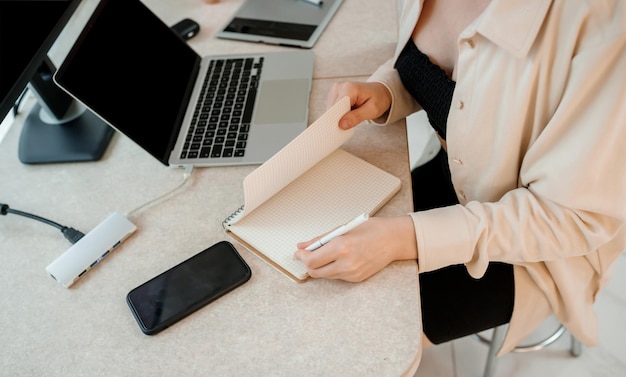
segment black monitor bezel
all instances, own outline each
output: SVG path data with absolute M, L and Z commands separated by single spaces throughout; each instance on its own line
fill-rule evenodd
M 47 37 L 46 37 L 21 73 L 13 83 L 4 98 L 0 98 L 0 120 L 3 120 L 12 110 L 14 106 L 43 62 L 48 59 L 48 52 L 55 42 L 78 7 L 82 0 L 26 0 L 31 2 L 64 1 L 69 3 L 66 9 L 55 24 Z M 7 54 L 2 52 L 2 45 L 3 32 L 2 27 L 0 24 L 0 63 L 1 65 L 2 56 Z M 17 2 L 23 2 L 24 0 L 10 0 L 0 2 L 0 11 L 2 6 L 10 6 L 10 3 Z M 30 32 L 25 28 L 35 27 L 24 20 L 24 31 L 13 30 L 13 32 Z M 4 37 L 16 37 L 5 34 Z M 0 77 L 0 85 L 2 81 L 2 77 Z M 0 12 L 0 20 L 2 12 Z

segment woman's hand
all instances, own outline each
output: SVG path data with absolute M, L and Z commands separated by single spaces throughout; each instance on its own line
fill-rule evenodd
M 316 278 L 339 279 L 352 282 L 360 282 L 375 274 L 395 260 L 404 260 L 417 259 L 417 249 L 413 221 L 409 215 L 397 217 L 371 217 L 369 220 L 343 235 L 335 238 L 328 243 L 314 251 L 304 250 L 307 246 L 321 237 L 317 237 L 308 241 L 298 243 L 294 257 L 305 265 L 310 276 Z
M 364 121 L 379 118 L 389 110 L 391 105 L 392 99 L 391 93 L 383 84 L 376 82 L 342 82 L 333 84 L 327 98 L 327 107 L 331 107 L 340 99 L 346 96 L 350 98 L 351 110 L 340 119 L 339 126 L 342 129 L 349 129 Z

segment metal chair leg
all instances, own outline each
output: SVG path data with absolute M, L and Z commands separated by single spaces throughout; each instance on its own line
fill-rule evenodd
M 494 328 L 491 340 L 490 340 L 479 334 L 472 335 L 480 341 L 489 345 L 488 353 L 485 367 L 483 377 L 493 377 L 495 374 L 495 370 L 497 363 L 497 359 L 496 354 L 503 343 L 506 332 L 506 325 L 502 325 Z M 544 340 L 536 343 L 518 346 L 511 351 L 513 352 L 527 352 L 540 350 L 555 342 L 566 331 L 564 326 L 560 325 L 558 329 Z M 570 354 L 575 357 L 582 355 L 582 343 L 571 334 L 571 339 Z
M 497 362 L 496 354 L 500 348 L 503 342 L 506 332 L 506 325 L 494 327 L 491 341 L 489 342 L 489 346 L 486 364 L 484 371 L 483 377 L 493 377 L 495 374 L 495 370 Z
M 572 335 L 571 336 L 571 343 L 570 354 L 575 357 L 579 357 L 582 353 L 582 343 Z

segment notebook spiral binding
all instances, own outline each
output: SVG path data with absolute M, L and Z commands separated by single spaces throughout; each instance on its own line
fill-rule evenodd
M 240 214 L 244 210 L 244 206 L 243 205 L 240 207 L 230 215 L 226 218 L 223 220 L 222 225 L 223 228 L 226 229 L 226 226 L 230 224 L 230 222 Z

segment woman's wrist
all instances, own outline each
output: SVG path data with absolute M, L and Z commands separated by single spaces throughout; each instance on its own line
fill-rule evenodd
M 390 226 L 391 238 L 395 244 L 393 248 L 396 252 L 394 256 L 395 260 L 418 260 L 418 252 L 414 226 L 413 221 L 410 215 L 405 215 L 391 218 Z

